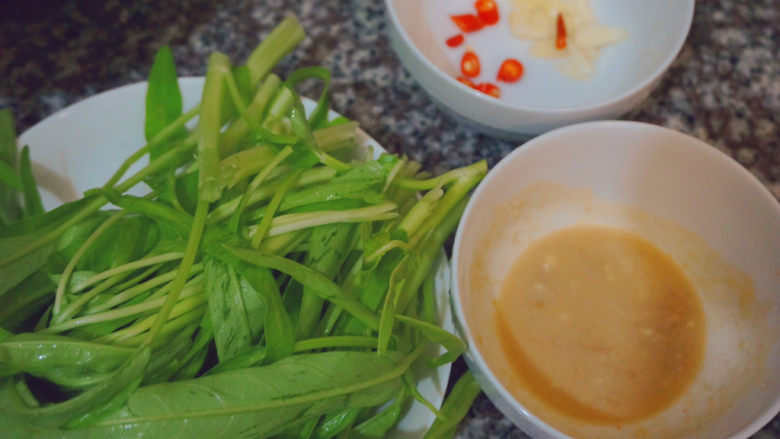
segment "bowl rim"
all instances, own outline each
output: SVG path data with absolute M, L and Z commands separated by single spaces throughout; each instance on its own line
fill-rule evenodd
M 708 155 L 710 159 L 724 164 L 743 177 L 746 183 L 754 189 L 774 210 L 780 218 L 780 202 L 758 178 L 726 153 L 695 137 L 670 128 L 643 122 L 612 120 L 600 120 L 569 125 L 549 131 L 517 147 L 496 164 L 473 192 L 463 213 L 454 238 L 451 263 L 451 303 L 456 324 L 468 346 L 467 354 L 469 367 L 473 364 L 478 368 L 474 376 L 483 375 L 491 387 L 506 404 L 551 438 L 568 438 L 568 436 L 542 420 L 516 399 L 496 376 L 476 344 L 462 306 L 459 279 L 460 256 L 466 221 L 481 194 L 486 191 L 490 182 L 501 169 L 508 166 L 526 151 L 543 147 L 549 140 L 573 131 L 589 131 L 595 129 L 600 131 L 637 129 L 675 135 L 686 141 L 685 147 L 699 150 L 701 154 Z M 732 434 L 729 438 L 746 438 L 756 433 L 773 419 L 780 411 L 780 393 L 772 403 L 765 407 L 761 414 L 748 422 L 740 429 Z M 509 413 L 504 413 L 507 417 L 512 418 Z
M 386 10 L 393 26 L 418 63 L 438 78 L 453 86 L 467 96 L 474 97 L 485 105 L 490 105 L 506 111 L 520 111 L 537 113 L 541 115 L 560 116 L 588 113 L 597 110 L 609 108 L 640 94 L 644 90 L 650 88 L 665 72 L 676 58 L 681 50 L 691 29 L 695 7 L 695 0 L 685 0 L 685 20 L 685 29 L 675 43 L 673 50 L 669 51 L 655 69 L 641 81 L 620 94 L 584 105 L 573 107 L 560 107 L 542 108 L 512 103 L 486 95 L 481 92 L 463 86 L 454 78 L 446 74 L 432 63 L 420 50 L 408 35 L 397 14 L 393 5 L 394 0 L 385 0 Z

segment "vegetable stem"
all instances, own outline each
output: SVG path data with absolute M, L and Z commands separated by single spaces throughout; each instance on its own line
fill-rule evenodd
M 225 77 L 230 74 L 230 61 L 226 55 L 216 52 L 210 56 L 203 92 L 203 101 L 199 118 L 198 133 L 198 139 L 199 197 L 209 202 L 213 202 L 219 199 L 221 192 L 218 179 L 219 173 L 219 141 L 222 124 L 221 118 L 223 103 L 223 92 L 225 88 Z
M 369 336 L 330 336 L 328 337 L 323 337 L 301 340 L 295 343 L 294 351 L 297 353 L 313 350 L 341 347 L 362 348 L 372 348 L 376 346 L 378 338 Z
M 292 152 L 292 148 L 288 145 L 278 152 L 272 161 L 259 173 L 255 177 L 251 182 L 242 196 L 238 206 L 231 216 L 228 227 L 231 231 L 237 231 L 239 226 L 240 217 L 249 199 L 251 193 L 253 193 L 266 180 L 273 170 L 287 158 Z
M 170 252 L 162 254 L 144 258 L 112 268 L 97 274 L 87 279 L 82 283 L 82 287 L 85 288 L 116 275 L 141 268 L 161 263 L 177 260 L 182 258 L 183 254 L 179 252 Z
M 275 217 L 271 222 L 271 227 L 268 232 L 268 236 L 276 236 L 293 231 L 327 224 L 342 223 L 351 223 L 371 221 L 380 221 L 394 218 L 398 216 L 397 212 L 392 212 L 397 206 L 391 202 L 386 202 L 379 205 L 340 211 L 324 211 L 297 213 L 282 215 Z M 268 218 L 267 211 L 263 218 Z
M 205 224 L 209 203 L 204 198 L 200 198 L 197 203 L 195 215 L 192 228 L 182 260 L 177 272 L 177 276 L 173 281 L 171 288 L 158 314 L 154 324 L 143 344 L 145 346 L 151 345 L 167 320 L 190 274 L 192 267 L 197 256 L 197 249 L 199 248 Z
M 284 196 L 289 189 L 301 175 L 301 171 L 297 171 L 291 173 L 283 180 L 278 189 L 269 203 L 264 215 L 257 227 L 251 231 L 251 246 L 257 250 L 271 227 L 274 216 L 281 203 Z
M 258 84 L 271 70 L 278 62 L 283 57 L 294 49 L 305 37 L 304 31 L 298 20 L 293 16 L 288 16 L 280 23 L 273 30 L 248 57 L 246 64 L 249 70 L 252 84 Z
M 130 167 L 150 151 L 160 145 L 167 141 L 175 134 L 184 127 L 186 123 L 199 114 L 200 110 L 199 104 L 180 116 L 173 122 L 156 135 L 145 145 L 134 153 L 123 162 L 115 173 L 106 183 L 103 187 L 107 189 L 115 186 Z
M 77 264 L 87 251 L 108 228 L 124 216 L 125 212 L 117 212 L 104 221 L 101 225 L 97 227 L 89 237 L 83 242 L 74 255 L 69 261 L 64 270 L 60 278 L 55 295 L 55 299 L 52 314 L 52 319 L 54 323 L 62 322 L 63 317 L 60 313 L 67 286 L 70 280 L 71 275 Z
M 50 326 L 40 332 L 44 333 L 59 333 L 90 324 L 115 320 L 125 317 L 133 316 L 164 307 L 171 297 L 186 299 L 195 296 L 189 300 L 201 303 L 205 303 L 206 299 L 201 287 L 187 290 L 183 294 L 174 296 L 170 293 L 165 297 L 145 301 L 141 303 L 87 316 L 81 317 Z M 162 314 L 162 310 L 157 315 L 157 321 Z M 170 314 L 170 309 L 166 314 Z

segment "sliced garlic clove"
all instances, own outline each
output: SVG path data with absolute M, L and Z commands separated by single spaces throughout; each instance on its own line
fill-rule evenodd
M 615 43 L 626 37 L 626 32 L 622 29 L 618 28 L 614 28 L 598 25 L 591 25 L 581 30 L 574 35 L 574 39 L 576 43 L 584 47 L 589 47 L 600 48 L 607 45 Z

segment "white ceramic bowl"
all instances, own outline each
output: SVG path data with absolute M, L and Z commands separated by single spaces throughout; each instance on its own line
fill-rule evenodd
M 392 46 L 405 67 L 435 101 L 459 120 L 466 122 L 487 133 L 506 138 L 522 138 L 576 122 L 616 118 L 634 107 L 646 97 L 679 52 L 690 28 L 695 0 L 591 0 L 594 10 L 602 24 L 624 28 L 628 33 L 627 38 L 603 50 L 597 63 L 595 75 L 586 81 L 569 78 L 557 70 L 554 62 L 533 57 L 528 54 L 530 43 L 513 38 L 507 25 L 510 1 L 497 0 L 502 19 L 497 25 L 466 35 L 466 44 L 457 49 L 448 48 L 444 43 L 446 38 L 459 32 L 448 16 L 453 13 L 473 11 L 473 0 L 386 0 L 389 32 Z M 500 60 L 510 56 L 520 59 L 525 65 L 525 75 L 517 84 L 501 85 L 504 95 L 501 99 L 495 99 L 460 84 L 455 78 L 460 75 L 458 61 L 465 45 L 471 45 L 482 59 L 485 79 L 493 82 Z
M 454 281 L 453 299 L 456 321 L 470 347 L 465 359 L 488 396 L 507 417 L 534 437 L 567 437 L 548 422 L 519 403 L 508 390 L 509 363 L 498 352 L 492 304 L 512 263 L 531 242 L 553 231 L 576 224 L 602 224 L 628 230 L 647 239 L 672 257 L 691 280 L 700 298 L 706 318 L 705 353 L 699 373 L 683 396 L 662 412 L 617 430 L 613 427 L 579 426 L 576 434 L 591 437 L 744 438 L 759 430 L 778 413 L 780 404 L 780 296 L 780 204 L 758 180 L 728 156 L 701 141 L 666 128 L 634 122 L 605 121 L 585 123 L 559 129 L 533 139 L 508 155 L 491 171 L 472 196 L 455 237 L 453 264 Z M 742 294 L 740 282 L 753 282 L 755 296 Z

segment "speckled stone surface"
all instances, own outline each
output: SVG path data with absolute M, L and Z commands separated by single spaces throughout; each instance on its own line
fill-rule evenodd
M 237 61 L 245 59 L 253 47 L 287 13 L 299 16 L 310 37 L 276 69 L 282 75 L 300 66 L 323 65 L 333 71 L 332 100 L 334 109 L 360 122 L 363 128 L 392 152 L 407 154 L 436 173 L 484 158 L 492 165 L 518 145 L 485 136 L 463 126 L 435 107 L 397 60 L 386 35 L 382 0 L 318 1 L 181 0 L 177 2 L 96 0 L 30 1 L 0 0 L 0 107 L 11 107 L 22 131 L 56 111 L 86 97 L 125 84 L 145 80 L 155 51 L 162 45 L 171 45 L 181 75 L 203 75 L 209 52 L 219 50 Z M 780 32 L 780 2 L 776 0 L 700 0 L 697 4 L 693 27 L 680 55 L 648 99 L 624 118 L 662 125 L 687 133 L 711 144 L 735 158 L 761 180 L 776 197 L 780 199 Z M 526 438 L 481 395 L 458 430 L 457 438 Z M 753 437 L 763 439 L 780 438 L 780 416 L 776 418 Z M 460 374 L 465 366 L 457 362 L 454 375 Z

